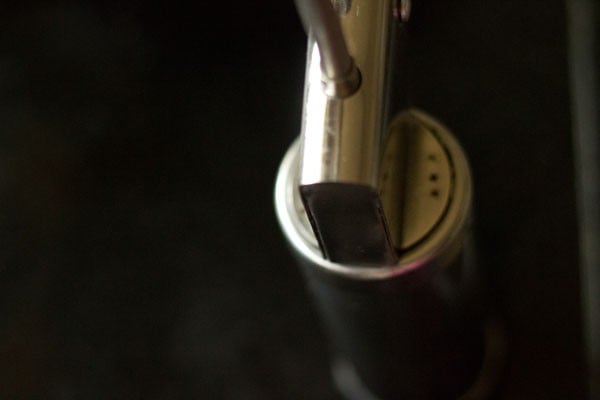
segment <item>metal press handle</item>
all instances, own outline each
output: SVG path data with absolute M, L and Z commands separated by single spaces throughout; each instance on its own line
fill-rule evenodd
M 321 58 L 321 64 L 323 88 L 327 95 L 331 97 L 342 98 L 350 96 L 358 90 L 361 80 L 360 73 L 349 52 L 343 34 L 338 16 L 330 0 L 294 0 L 303 24 L 308 34 L 313 36 L 318 45 Z
M 391 55 L 394 48 L 398 21 L 395 10 L 398 0 L 337 0 L 335 10 L 330 0 L 295 0 L 300 15 L 309 34 L 303 118 L 301 133 L 301 157 L 297 195 L 301 198 L 306 214 L 305 220 L 310 226 L 325 258 L 336 263 L 385 266 L 394 265 L 397 259 L 378 192 L 381 157 L 387 134 L 388 111 L 391 72 L 394 68 Z

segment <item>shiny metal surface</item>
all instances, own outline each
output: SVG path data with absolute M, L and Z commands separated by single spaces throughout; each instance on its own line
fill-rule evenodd
M 351 3 L 351 10 L 339 18 L 350 52 L 362 74 L 362 83 L 359 91 L 349 98 L 341 100 L 329 98 L 323 91 L 321 85 L 321 65 L 322 57 L 313 38 L 309 38 L 302 131 L 302 167 L 300 184 L 304 185 L 330 181 L 362 184 L 373 187 L 377 186 L 378 168 L 385 119 L 387 63 L 389 59 L 390 31 L 393 25 L 392 6 L 391 1 L 387 0 L 377 2 L 356 0 Z
M 325 93 L 331 97 L 343 98 L 351 95 L 359 88 L 361 79 L 360 74 L 351 56 L 348 51 L 336 12 L 330 0 L 296 0 L 295 3 L 304 26 L 310 37 L 313 37 L 318 46 L 321 56 L 322 82 Z M 342 16 L 349 11 L 350 2 L 336 4 Z
M 299 200 L 298 180 L 297 175 L 300 163 L 300 145 L 298 141 L 291 146 L 281 164 L 275 188 L 275 201 L 278 218 L 288 240 L 297 252 L 317 266 L 344 279 L 363 280 L 378 280 L 390 278 L 420 268 L 433 259 L 439 265 L 446 265 L 452 261 L 460 251 L 470 228 L 470 216 L 472 204 L 472 191 L 470 170 L 461 147 L 445 127 L 424 112 L 413 109 L 401 116 L 399 121 L 403 123 L 408 118 L 419 122 L 423 128 L 415 131 L 426 137 L 434 131 L 437 140 L 448 158 L 452 171 L 443 173 L 453 176 L 452 192 L 448 197 L 447 207 L 443 212 L 443 218 L 435 223 L 431 230 L 411 227 L 419 227 L 420 221 L 411 222 L 410 218 L 420 219 L 420 214 L 412 213 L 405 218 L 404 224 L 409 229 L 421 232 L 424 240 L 416 240 L 417 244 L 403 251 L 397 263 L 385 267 L 333 262 L 323 257 Z M 417 154 L 425 148 L 413 149 Z M 416 189 L 413 194 L 420 195 Z M 412 231 L 408 236 L 414 238 Z M 431 208 L 436 211 L 437 205 Z M 426 179 L 425 186 L 430 183 Z M 416 204 L 420 199 L 414 199 Z
M 325 257 L 335 262 L 382 266 L 395 264 L 397 259 L 377 192 L 382 147 L 386 134 L 388 88 L 388 77 L 391 49 L 395 37 L 394 2 L 387 0 L 374 2 L 358 0 L 346 3 L 351 8 L 339 18 L 349 51 L 360 71 L 362 79 L 360 88 L 351 96 L 343 99 L 333 98 L 323 89 L 321 75 L 322 55 L 313 36 L 309 37 L 302 132 L 300 180 L 301 191 L 306 209 Z

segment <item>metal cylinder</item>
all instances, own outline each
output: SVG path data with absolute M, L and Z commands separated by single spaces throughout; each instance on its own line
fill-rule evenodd
M 334 379 L 341 393 L 349 399 L 455 399 L 465 395 L 478 379 L 484 361 L 485 349 L 484 327 L 485 309 L 480 282 L 471 246 L 471 177 L 464 153 L 447 128 L 426 114 L 416 109 L 402 113 L 391 123 L 381 160 L 378 190 L 388 218 L 397 218 L 402 221 L 398 232 L 391 232 L 398 255 L 398 263 L 390 266 L 345 265 L 324 258 L 308 222 L 298 193 L 300 153 L 298 143 L 293 144 L 282 163 L 278 174 L 275 197 L 277 213 L 282 228 L 301 265 L 308 287 L 331 343 Z M 404 168 L 401 176 L 395 177 L 394 172 L 399 165 Z

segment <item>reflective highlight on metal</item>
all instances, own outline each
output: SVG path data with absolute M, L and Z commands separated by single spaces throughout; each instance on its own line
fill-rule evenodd
M 469 232 L 472 195 L 471 178 L 469 168 L 461 147 L 446 128 L 431 117 L 421 111 L 413 110 L 400 114 L 391 127 L 405 124 L 409 121 L 420 124 L 420 129 L 415 130 L 420 137 L 435 134 L 441 150 L 450 160 L 452 171 L 443 173 L 453 176 L 451 200 L 443 213 L 443 218 L 437 222 L 431 231 L 420 226 L 421 213 L 429 213 L 425 210 L 410 214 L 415 221 L 403 218 L 408 230 L 406 236 L 419 243 L 403 251 L 398 262 L 388 266 L 367 266 L 359 264 L 337 263 L 324 258 L 299 199 L 298 172 L 300 162 L 300 142 L 296 142 L 290 147 L 280 167 L 275 190 L 275 201 L 278 218 L 288 239 L 296 251 L 305 258 L 327 271 L 346 278 L 361 280 L 381 280 L 408 273 L 412 270 L 418 269 L 432 260 L 438 265 L 448 265 L 462 249 L 463 243 Z M 420 189 L 415 183 L 414 195 L 418 197 Z M 422 238 L 414 238 L 419 230 L 424 234 Z M 395 199 L 383 195 L 386 203 Z M 423 184 L 427 189 L 429 182 L 427 176 Z M 422 154 L 418 149 L 412 148 L 416 154 Z M 415 198 L 412 202 L 418 202 L 420 198 Z M 424 141 L 415 137 L 414 141 Z M 426 157 L 431 154 L 422 153 Z
M 322 90 L 321 81 L 321 66 L 322 58 L 313 36 L 309 38 L 308 55 L 302 130 L 303 143 L 301 180 L 302 185 L 330 181 L 354 183 L 377 187 L 378 163 L 384 131 L 387 91 L 386 81 L 389 53 L 392 10 L 390 1 L 364 1 L 354 0 L 350 12 L 340 18 L 343 30 L 346 34 L 349 50 L 361 72 L 362 80 L 360 90 L 351 97 L 343 100 L 328 97 Z
M 330 97 L 343 98 L 350 96 L 359 88 L 361 81 L 361 75 L 348 51 L 337 14 L 345 15 L 349 10 L 351 2 L 345 1 L 336 3 L 337 13 L 330 0 L 296 0 L 295 3 L 304 26 L 308 33 L 318 45 L 322 58 L 320 66 L 322 71 L 321 82 L 323 86 L 324 93 Z
M 305 207 L 325 257 L 335 262 L 383 266 L 395 264 L 397 257 L 389 234 L 385 216 L 377 191 L 382 146 L 386 135 L 388 87 L 388 72 L 392 45 L 394 41 L 394 29 L 393 3 L 389 0 L 375 1 L 355 0 L 346 4 L 350 9 L 339 17 L 339 23 L 346 38 L 348 49 L 360 71 L 362 84 L 351 97 L 337 98 L 331 96 L 328 84 L 322 85 L 321 67 L 325 65 L 323 55 L 313 36 L 309 36 L 308 57 L 302 130 L 300 185 Z

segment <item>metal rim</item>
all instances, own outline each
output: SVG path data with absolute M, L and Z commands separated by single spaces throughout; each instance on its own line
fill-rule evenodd
M 380 280 L 403 275 L 435 261 L 443 264 L 451 262 L 459 252 L 464 238 L 469 229 L 472 198 L 471 174 L 463 150 L 448 129 L 439 122 L 420 110 L 410 110 L 412 114 L 435 131 L 452 158 L 455 176 L 455 190 L 452 203 L 444 220 L 432 233 L 429 240 L 404 254 L 396 265 L 388 267 L 367 267 L 334 263 L 323 258 L 320 250 L 313 240 L 307 239 L 307 234 L 294 207 L 294 193 L 298 164 L 299 142 L 298 140 L 289 148 L 280 166 L 275 187 L 275 205 L 279 222 L 288 240 L 297 251 L 317 266 L 328 272 L 357 280 Z

